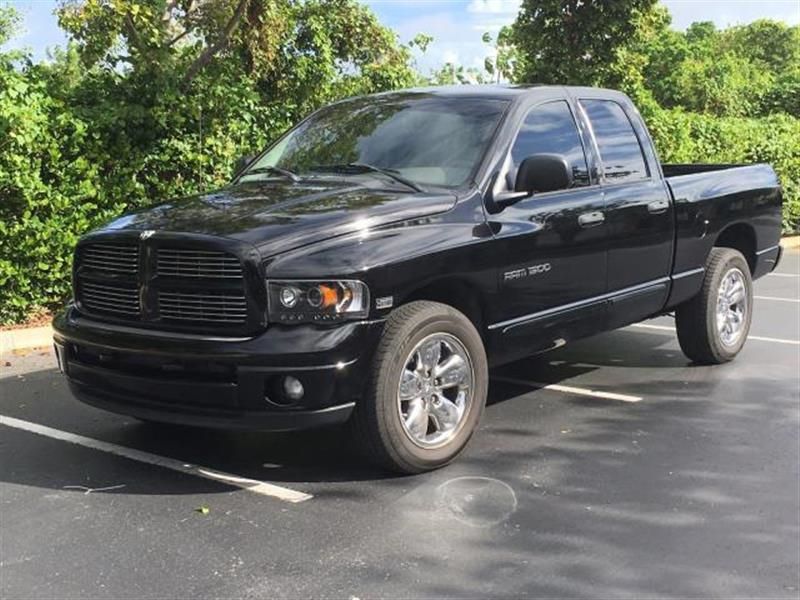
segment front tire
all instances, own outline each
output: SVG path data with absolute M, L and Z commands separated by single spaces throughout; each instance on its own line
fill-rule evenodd
M 400 307 L 391 314 L 387 321 L 373 361 L 370 380 L 364 397 L 358 402 L 353 419 L 354 432 L 368 459 L 392 471 L 409 474 L 432 470 L 448 464 L 462 451 L 476 428 L 485 405 L 488 387 L 488 367 L 481 336 L 467 317 L 448 305 L 427 301 L 416 301 Z
M 744 345 L 749 332 L 752 316 L 753 297 L 752 280 L 748 264 L 743 255 L 736 250 L 728 248 L 713 248 L 708 258 L 704 282 L 699 294 L 676 309 L 676 328 L 681 349 L 687 357 L 700 364 L 719 364 L 733 360 Z

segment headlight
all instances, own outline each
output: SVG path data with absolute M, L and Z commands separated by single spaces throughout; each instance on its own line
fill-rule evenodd
M 286 323 L 334 322 L 345 320 L 366 318 L 370 301 L 368 288 L 363 282 L 355 280 L 297 281 L 267 280 L 269 322 Z

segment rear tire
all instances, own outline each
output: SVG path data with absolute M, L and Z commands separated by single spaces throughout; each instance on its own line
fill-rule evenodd
M 488 383 L 488 367 L 481 336 L 467 317 L 448 305 L 427 301 L 415 301 L 398 308 L 389 316 L 373 360 L 370 378 L 365 395 L 357 404 L 351 423 L 356 437 L 367 458 L 385 468 L 399 473 L 410 474 L 432 470 L 448 464 L 463 450 L 476 428 L 486 402 Z
M 713 248 L 707 262 L 705 276 L 701 290 L 696 296 L 678 307 L 676 311 L 676 328 L 681 349 L 688 358 L 700 364 L 720 364 L 734 359 L 745 343 L 751 323 L 753 300 L 752 279 L 747 261 L 739 251 L 728 248 Z

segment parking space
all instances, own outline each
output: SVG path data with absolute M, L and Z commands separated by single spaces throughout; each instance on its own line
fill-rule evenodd
M 87 407 L 71 398 L 49 352 L 10 357 L 10 366 L 0 366 L 0 514 L 0 594 L 4 597 L 410 597 L 451 596 L 644 597 L 799 597 L 800 580 L 800 253 L 787 253 L 778 273 L 757 281 L 752 337 L 735 363 L 716 367 L 691 366 L 681 353 L 668 316 L 584 341 L 492 371 L 489 403 L 480 429 L 465 454 L 449 468 L 418 477 L 392 477 L 358 462 L 340 430 L 274 435 L 222 432 L 148 425 Z

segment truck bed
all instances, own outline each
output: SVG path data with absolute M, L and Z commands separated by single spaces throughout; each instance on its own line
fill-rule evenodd
M 780 184 L 772 167 L 766 164 L 742 165 L 720 164 L 662 164 L 664 176 L 672 194 L 675 208 L 676 240 L 673 273 L 681 273 L 702 268 L 712 245 L 723 228 L 740 227 L 732 229 L 732 234 L 749 236 L 747 242 L 755 253 L 776 246 L 779 242 L 781 215 L 781 201 Z

